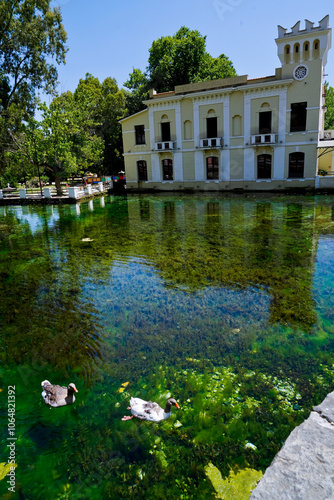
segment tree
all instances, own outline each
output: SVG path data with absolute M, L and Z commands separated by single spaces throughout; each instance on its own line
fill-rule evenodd
M 74 93 L 74 104 L 81 115 L 89 112 L 95 124 L 94 132 L 103 142 L 104 146 L 103 157 L 103 162 L 100 166 L 99 171 L 105 173 L 116 173 L 123 167 L 122 146 L 121 127 L 118 120 L 124 116 L 125 104 L 125 91 L 118 88 L 116 80 L 109 77 L 105 79 L 102 83 L 90 74 L 86 74 L 86 78 L 80 80 L 77 88 Z
M 131 113 L 144 109 L 141 100 L 147 98 L 149 89 L 153 88 L 160 92 L 173 90 L 175 86 L 201 81 L 235 76 L 236 72 L 231 61 L 223 54 L 216 58 L 212 57 L 206 50 L 206 37 L 201 35 L 198 30 L 191 30 L 183 25 L 173 36 L 162 37 L 152 43 L 149 53 L 148 65 L 145 74 L 138 69 L 134 69 L 124 85 L 132 91 L 127 96 L 127 109 Z
M 14 185 L 18 180 L 25 181 L 37 175 L 39 181 L 39 185 L 42 193 L 41 175 L 44 169 L 44 146 L 43 135 L 40 124 L 35 118 L 29 117 L 27 123 L 23 124 L 21 131 L 11 135 L 12 142 L 11 147 L 6 150 L 6 157 L 8 161 L 8 166 L 6 170 L 6 175 L 12 176 L 12 183 L 15 178 Z
M 325 116 L 325 126 L 324 128 L 328 130 L 333 130 L 334 128 L 334 91 L 333 87 L 329 86 L 329 82 L 325 82 L 326 104 L 327 110 Z
M 52 102 L 49 109 L 45 104 L 39 107 L 42 111 L 42 119 L 41 126 L 43 133 L 44 165 L 54 176 L 58 196 L 62 194 L 60 181 L 62 177 L 68 177 L 91 168 L 92 164 L 97 164 L 102 161 L 103 147 L 103 141 L 95 133 L 95 128 L 94 119 L 87 113 L 83 113 L 75 106 L 73 94 L 70 91 L 56 98 Z
M 149 90 L 150 84 L 148 79 L 144 73 L 139 69 L 133 68 L 133 72 L 129 74 L 129 78 L 124 84 L 125 87 L 131 90 L 131 92 L 127 92 L 126 97 L 126 102 L 127 114 L 131 115 L 145 108 L 143 101 L 149 98 Z
M 19 97 L 24 96 L 27 106 L 33 102 L 35 89 L 42 89 L 48 93 L 54 92 L 57 82 L 57 70 L 50 60 L 54 59 L 57 64 L 65 63 L 65 55 L 67 50 L 65 46 L 67 36 L 63 26 L 59 8 L 50 9 L 51 0 L 1 0 L 0 7 L 0 47 L 1 81 L 5 80 L 7 86 L 5 99 L 1 101 L 4 111 Z
M 1 0 L 0 5 L 0 133 L 1 142 L 0 155 L 0 167 L 5 168 L 5 151 L 11 140 L 11 132 L 18 131 L 21 126 L 22 120 L 27 120 L 33 115 L 35 106 L 35 90 L 41 90 L 51 94 L 55 89 L 57 82 L 57 73 L 56 64 L 64 63 L 67 49 L 65 45 L 67 36 L 62 23 L 60 9 L 50 7 L 51 0 Z

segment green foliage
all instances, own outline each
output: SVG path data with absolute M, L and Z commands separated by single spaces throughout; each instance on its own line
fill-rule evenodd
M 50 62 L 53 58 L 57 64 L 65 63 L 65 55 L 67 50 L 65 46 L 67 36 L 62 23 L 60 9 L 50 7 L 50 0 L 2 0 L 0 6 L 0 17 L 1 21 L 0 34 L 0 50 L 1 78 L 7 77 L 8 86 L 6 100 L 2 103 L 5 109 L 19 97 L 25 96 L 27 104 L 33 100 L 35 89 L 41 89 L 51 93 L 55 88 L 57 77 L 57 71 L 55 65 Z
M 206 50 L 206 37 L 200 34 L 198 30 L 191 30 L 183 25 L 174 35 L 162 37 L 154 41 L 149 51 L 148 65 L 145 74 L 135 68 L 124 85 L 132 91 L 127 97 L 127 107 L 130 114 L 143 109 L 142 100 L 147 98 L 149 89 L 153 88 L 159 92 L 170 91 L 176 86 L 195 82 L 235 76 L 236 72 L 231 61 L 223 54 L 216 58 L 212 57 Z
M 247 468 L 239 471 L 235 474 L 232 470 L 230 473 L 228 478 L 224 480 L 218 468 L 211 463 L 210 463 L 205 468 L 205 472 L 212 484 L 217 494 L 216 498 L 224 500 L 248 500 L 253 489 L 256 487 L 257 483 L 261 478 L 263 474 L 259 471 Z
M 130 115 L 135 113 L 145 108 L 143 101 L 149 98 L 149 88 L 150 86 L 149 81 L 145 75 L 140 69 L 133 68 L 132 74 L 130 72 L 129 79 L 123 85 L 132 91 L 126 93 L 126 112 Z
M 327 110 L 325 116 L 325 124 L 324 128 L 328 130 L 333 130 L 334 128 L 334 91 L 333 87 L 330 86 L 328 82 L 325 82 L 326 104 Z
M 87 73 L 85 79 L 81 79 L 73 95 L 74 103 L 83 125 L 86 123 L 87 128 L 91 127 L 91 131 L 103 142 L 103 153 L 101 157 L 102 162 L 98 167 L 99 172 L 108 174 L 117 172 L 123 167 L 122 148 L 121 127 L 118 120 L 124 116 L 125 100 L 125 91 L 118 88 L 116 80 L 108 77 L 101 84 L 98 79 Z
M 28 120 L 33 114 L 35 106 L 35 92 L 37 88 L 49 93 L 54 92 L 57 82 L 57 64 L 65 63 L 66 45 L 67 36 L 63 26 L 61 14 L 59 8 L 51 8 L 49 0 L 1 0 L 0 5 L 0 142 L 0 172 L 8 166 L 5 153 L 7 149 L 12 147 L 12 134 L 21 131 L 22 120 Z

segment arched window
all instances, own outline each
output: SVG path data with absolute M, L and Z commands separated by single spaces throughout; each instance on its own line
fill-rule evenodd
M 305 154 L 301 152 L 295 152 L 289 154 L 289 168 L 288 177 L 291 178 L 303 178 L 304 176 L 304 166 Z
M 148 180 L 147 171 L 147 162 L 143 160 L 139 161 L 137 161 L 137 167 L 138 181 L 146 181 Z
M 257 157 L 257 178 L 260 179 L 270 179 L 271 177 L 272 156 L 269 154 L 262 154 Z
M 161 118 L 161 125 L 160 123 L 161 129 L 161 141 L 164 142 L 169 142 L 171 139 L 170 126 L 170 122 L 167 115 L 165 113 Z
M 313 43 L 313 53 L 312 55 L 313 59 L 318 58 L 319 56 L 319 40 L 315 40 Z
M 296 43 L 294 46 L 294 60 L 295 62 L 299 62 L 300 58 L 300 47 L 299 43 Z
M 303 58 L 304 60 L 308 60 L 309 58 L 309 43 L 307 42 L 304 43 L 303 52 Z
M 289 64 L 290 62 L 290 47 L 288 44 L 285 48 L 285 64 Z
M 219 168 L 218 157 L 209 157 L 206 159 L 207 175 L 207 179 L 210 180 L 218 180 L 219 178 Z
M 184 140 L 188 140 L 192 138 L 192 122 L 190 120 L 186 120 L 184 123 Z
M 207 128 L 207 138 L 216 138 L 218 137 L 218 133 L 217 118 L 215 115 L 215 110 L 211 108 L 208 112 L 206 120 Z
M 163 180 L 173 180 L 173 161 L 170 159 L 163 159 L 162 162 Z
M 271 133 L 272 129 L 272 112 L 270 111 L 270 107 L 269 103 L 265 102 L 261 104 L 261 110 L 259 113 L 259 134 L 266 134 Z

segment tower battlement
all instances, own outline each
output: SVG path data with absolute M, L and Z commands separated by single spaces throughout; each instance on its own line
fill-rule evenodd
M 287 29 L 282 27 L 283 26 L 278 25 L 278 38 L 284 38 L 296 35 L 304 34 L 309 33 L 313 31 L 325 30 L 329 28 L 329 15 L 326 15 L 323 19 L 319 21 L 319 25 L 314 27 L 314 22 L 310 22 L 309 20 L 305 19 L 305 29 L 300 29 L 300 25 L 301 21 L 299 21 L 292 27 L 290 32 L 287 32 Z

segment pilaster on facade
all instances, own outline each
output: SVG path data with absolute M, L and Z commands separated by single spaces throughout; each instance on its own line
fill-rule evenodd
M 230 181 L 231 177 L 230 168 L 230 149 L 224 149 L 220 151 L 220 155 L 221 175 L 221 180 L 224 182 Z
M 278 143 L 284 143 L 285 141 L 286 128 L 287 118 L 286 112 L 287 108 L 287 87 L 283 87 L 285 88 L 282 88 L 279 94 L 279 99 L 278 122 Z
M 182 151 L 180 151 L 174 153 L 174 180 L 177 182 L 182 182 L 183 180 L 183 156 Z
M 195 167 L 195 180 L 198 181 L 204 181 L 205 179 L 204 165 L 204 161 L 203 152 L 201 151 L 195 151 L 194 157 Z
M 182 149 L 182 130 L 181 111 L 181 105 L 180 101 L 179 101 L 175 103 L 175 113 L 176 139 L 177 149 Z
M 246 92 L 245 91 L 244 98 L 244 141 L 246 147 L 250 142 L 251 130 L 251 95 Z
M 200 145 L 200 127 L 199 108 L 199 102 L 200 101 L 197 100 L 193 101 L 193 109 L 194 129 L 194 145 L 197 149 Z
M 223 101 L 223 136 L 224 144 L 222 144 L 226 147 L 230 147 L 230 95 L 228 95 Z
M 274 158 L 273 165 L 274 163 L 273 176 L 273 180 L 282 180 L 284 179 L 285 159 L 285 146 L 281 146 L 280 148 L 279 146 L 274 148 Z
M 148 108 L 149 118 L 150 137 L 150 147 L 151 151 L 154 151 L 155 147 L 155 134 L 154 117 L 153 108 L 151 107 Z
M 152 153 L 151 156 L 152 177 L 152 181 L 155 182 L 161 182 L 161 175 L 160 162 L 160 158 L 159 154 Z

